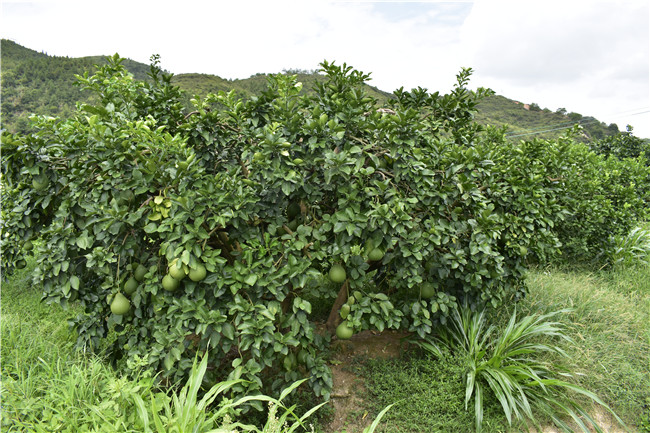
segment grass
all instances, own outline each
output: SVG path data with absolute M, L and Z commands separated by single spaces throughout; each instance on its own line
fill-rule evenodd
M 618 236 L 614 237 L 614 245 L 608 255 L 609 263 L 614 268 L 619 270 L 626 269 L 637 266 L 645 267 L 650 266 L 650 223 L 645 223 L 635 228 L 625 236 Z
M 97 356 L 80 354 L 74 351 L 75 335 L 69 330 L 67 321 L 79 312 L 73 308 L 66 310 L 57 305 L 47 305 L 40 302 L 40 293 L 31 286 L 30 273 L 33 267 L 32 263 L 2 283 L 1 357 L 2 401 L 1 428 L 3 432 L 24 431 L 97 431 L 109 421 L 116 431 L 130 431 L 125 426 L 134 424 L 135 416 L 130 400 L 133 393 L 148 394 L 153 382 L 145 377 L 127 378 L 121 377 Z
M 521 313 L 543 313 L 563 308 L 571 308 L 573 312 L 558 319 L 563 320 L 568 334 L 577 344 L 565 348 L 571 361 L 569 368 L 580 377 L 579 384 L 597 394 L 631 425 L 638 425 L 645 401 L 650 395 L 650 267 L 644 267 L 599 273 L 579 272 L 547 271 L 539 270 L 531 272 L 529 278 L 530 294 L 520 306 Z
M 474 399 L 475 426 L 477 432 L 481 432 L 483 413 L 483 401 L 496 398 L 500 402 L 509 424 L 515 419 L 541 427 L 538 414 L 551 419 L 554 424 L 567 432 L 573 431 L 565 420 L 570 419 L 583 432 L 588 433 L 594 429 L 598 432 L 603 432 L 590 412 L 584 409 L 573 396 L 585 397 L 608 410 L 618 423 L 623 423 L 609 407 L 594 394 L 576 384 L 568 370 L 563 367 L 563 362 L 568 355 L 556 343 L 576 344 L 566 335 L 563 325 L 554 318 L 571 311 L 566 309 L 546 314 L 534 314 L 523 317 L 514 310 L 505 328 L 499 327 L 489 320 L 485 309 L 473 310 L 466 304 L 453 310 L 447 326 L 439 328 L 424 341 L 414 341 L 431 354 L 441 357 L 446 350 L 457 355 L 465 366 L 466 384 L 465 407 Z

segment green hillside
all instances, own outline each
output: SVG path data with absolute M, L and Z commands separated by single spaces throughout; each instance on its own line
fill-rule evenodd
M 548 138 L 555 138 L 568 128 L 576 124 L 582 125 L 585 141 L 602 139 L 607 136 L 616 134 L 619 130 L 616 124 L 607 125 L 591 117 L 583 116 L 577 113 L 567 113 L 561 110 L 554 112 L 547 109 L 543 109 L 533 103 L 524 103 L 506 98 L 497 94 L 484 100 L 478 105 L 479 111 L 475 117 L 478 122 L 485 125 L 502 126 L 508 126 L 508 135 L 514 138 L 526 139 L 531 137 Z
M 85 102 L 90 97 L 74 84 L 74 75 L 93 71 L 94 65 L 105 63 L 104 57 L 97 56 L 78 58 L 52 56 L 26 48 L 14 42 L 3 39 L 0 46 L 1 66 L 1 127 L 13 132 L 25 132 L 28 127 L 28 118 L 31 113 L 63 117 L 71 114 L 77 102 Z M 608 126 L 590 117 L 584 117 L 577 113 L 558 113 L 545 109 L 541 109 L 534 104 L 527 105 L 501 96 L 496 95 L 483 100 L 476 116 L 478 122 L 485 125 L 506 126 L 513 139 L 538 137 L 551 138 L 559 136 L 566 128 L 578 122 L 584 125 L 584 141 L 599 139 L 617 133 L 618 127 L 614 124 Z M 234 90 L 243 97 L 259 94 L 267 87 L 266 74 L 257 74 L 245 79 L 228 80 L 214 75 L 192 73 L 173 76 L 173 82 L 186 92 L 186 105 L 194 95 L 203 96 L 209 93 Z M 312 71 L 286 71 L 297 74 L 307 93 L 323 77 Z M 139 80 L 147 79 L 148 65 L 126 59 L 125 66 Z M 380 101 L 390 98 L 392 94 L 368 85 L 367 92 Z
M 74 75 L 93 70 L 94 64 L 105 64 L 105 58 L 100 56 L 77 58 L 50 56 L 21 46 L 11 41 L 3 39 L 0 46 L 1 88 L 1 123 L 3 128 L 13 131 L 25 131 L 28 125 L 28 117 L 31 113 L 64 117 L 71 115 L 77 101 L 88 101 L 88 95 L 84 95 L 80 88 L 73 85 L 75 80 Z M 150 66 L 127 59 L 125 65 L 136 78 L 145 79 Z

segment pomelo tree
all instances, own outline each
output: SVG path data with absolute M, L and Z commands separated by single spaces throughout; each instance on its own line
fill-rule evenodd
M 524 296 L 526 260 L 555 253 L 559 244 L 552 226 L 565 211 L 556 200 L 557 185 L 534 156 L 541 144 L 516 145 L 505 142 L 502 131 L 481 129 L 472 121 L 476 105 L 489 90 L 466 88 L 472 70 L 462 69 L 450 94 L 429 93 L 426 89 L 398 90 L 383 107 L 363 90 L 370 76 L 344 65 L 322 62 L 323 79 L 307 94 L 293 75 L 271 75 L 267 91 L 248 100 L 223 92 L 192 100 L 193 110 L 183 111 L 180 92 L 153 59 L 150 81 L 136 82 L 116 55 L 93 75 L 78 77 L 79 84 L 95 94 L 95 105 L 81 105 L 72 119 L 34 118 L 35 134 L 3 136 L 2 256 L 6 268 L 24 266 L 25 245 L 38 237 L 36 279 L 49 303 L 79 302 L 85 310 L 74 322 L 80 348 L 107 346 L 116 359 L 140 357 L 173 381 L 189 372 L 196 353 L 210 352 L 210 379 L 244 378 L 235 393 L 269 392 L 304 376 L 316 394 L 328 397 L 333 382 L 322 352 L 338 327 L 341 339 L 364 329 L 403 329 L 424 337 L 462 300 L 496 307 Z M 310 299 L 330 303 L 330 314 L 321 328 L 314 321 Z

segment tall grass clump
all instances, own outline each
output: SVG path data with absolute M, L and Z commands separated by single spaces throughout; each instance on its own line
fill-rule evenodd
M 568 357 L 563 360 L 581 385 L 596 393 L 630 424 L 640 429 L 642 413 L 650 416 L 648 404 L 650 397 L 650 267 L 619 268 L 597 273 L 582 271 L 565 272 L 554 269 L 530 271 L 528 279 L 529 295 L 517 305 L 523 314 L 543 313 L 569 307 L 571 312 L 557 317 L 564 327 L 566 334 L 577 343 L 564 347 Z
M 561 358 L 568 357 L 558 343 L 573 341 L 565 334 L 563 325 L 554 318 L 567 313 L 567 309 L 540 315 L 536 314 L 518 318 L 517 313 L 513 312 L 504 328 L 488 323 L 486 309 L 473 310 L 466 304 L 454 310 L 446 327 L 442 327 L 423 341 L 415 340 L 421 347 L 438 357 L 449 351 L 460 357 L 465 368 L 465 409 L 473 401 L 476 432 L 482 431 L 483 423 L 484 400 L 497 399 L 509 424 L 515 419 L 522 422 L 528 421 L 539 427 L 539 413 L 549 419 L 558 427 L 567 432 L 573 431 L 567 420 L 571 420 L 582 432 L 589 433 L 591 428 L 598 432 L 603 431 L 591 415 L 574 396 L 590 400 L 604 407 L 622 424 L 622 420 L 595 394 L 571 381 L 568 372 L 555 363 L 546 362 L 542 356 L 548 354 Z
M 234 401 L 223 396 L 228 390 L 242 381 L 242 379 L 231 380 L 217 383 L 199 399 L 199 393 L 208 364 L 208 357 L 204 356 L 199 365 L 195 359 L 188 381 L 178 393 L 173 393 L 170 398 L 157 405 L 157 399 L 153 395 L 150 401 L 150 410 L 147 410 L 147 403 L 138 395 L 134 396 L 144 433 L 166 433 L 172 431 L 178 432 L 236 433 L 241 430 L 259 433 L 292 433 L 301 426 L 306 431 L 305 420 L 327 402 L 324 402 L 314 407 L 299 417 L 295 412 L 296 404 L 289 407 L 285 406 L 282 401 L 307 379 L 297 381 L 284 389 L 278 399 L 261 394 L 242 397 Z M 256 426 L 233 422 L 231 416 L 239 414 L 237 407 L 250 401 L 263 401 L 268 403 L 267 421 L 261 429 Z M 219 397 L 221 402 L 216 406 L 212 406 Z

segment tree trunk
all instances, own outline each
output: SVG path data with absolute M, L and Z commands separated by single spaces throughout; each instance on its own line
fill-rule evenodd
M 326 324 L 326 327 L 332 334 L 337 326 L 341 320 L 338 312 L 343 304 L 347 301 L 348 293 L 348 281 L 346 280 L 342 285 L 337 297 L 333 305 Z

